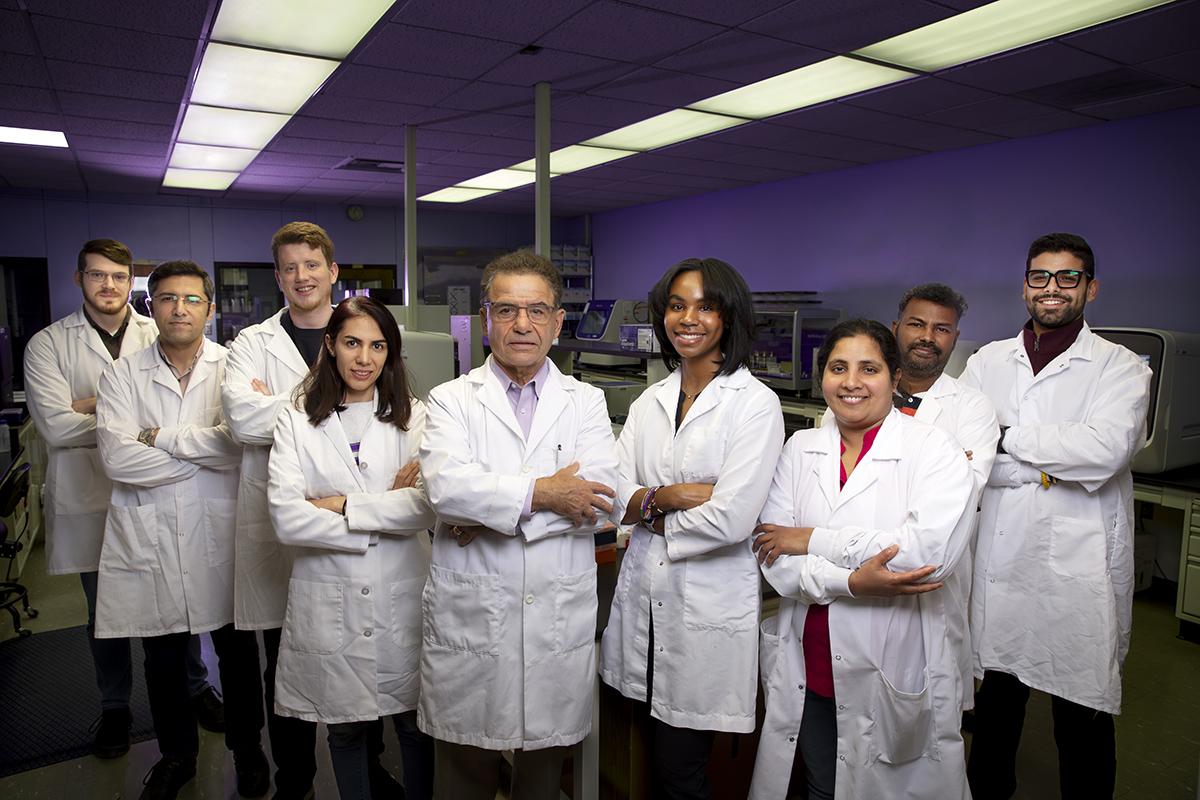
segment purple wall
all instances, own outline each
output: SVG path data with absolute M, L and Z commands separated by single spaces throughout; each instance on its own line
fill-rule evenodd
M 944 281 L 965 293 L 972 306 L 961 326 L 963 338 L 985 341 L 1013 335 L 1027 317 L 1020 295 L 1025 251 L 1034 237 L 1057 230 L 1085 235 L 1096 251 L 1099 294 L 1086 313 L 1091 325 L 1154 327 L 1200 333 L 1200 267 L 1194 256 L 1200 220 L 1200 106 L 1060 132 L 728 190 L 598 214 L 591 220 L 597 297 L 642 297 L 668 266 L 688 257 L 718 257 L 738 267 L 753 290 L 815 290 L 831 306 L 890 323 L 900 294 L 911 284 Z

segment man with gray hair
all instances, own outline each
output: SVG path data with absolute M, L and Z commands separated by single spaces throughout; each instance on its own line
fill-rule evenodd
M 493 261 L 483 272 L 481 316 L 493 354 L 484 365 L 431 391 L 420 459 L 424 488 L 439 519 L 426 589 L 419 725 L 436 740 L 438 796 L 460 800 L 491 800 L 496 796 L 501 750 L 515 749 L 512 798 L 557 798 L 564 756 L 590 731 L 594 680 L 597 597 L 593 533 L 604 525 L 617 476 L 616 448 L 602 392 L 560 372 L 546 356 L 563 323 L 561 276 L 547 259 L 528 253 L 513 253 Z

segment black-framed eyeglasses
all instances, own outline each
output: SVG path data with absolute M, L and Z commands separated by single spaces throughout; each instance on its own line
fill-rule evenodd
M 1031 288 L 1044 288 L 1048 286 L 1052 277 L 1060 289 L 1071 289 L 1077 287 L 1084 277 L 1091 277 L 1087 272 L 1079 270 L 1061 270 L 1053 273 L 1047 270 L 1026 270 L 1025 277 L 1027 286 Z
M 93 283 L 102 284 L 111 278 L 116 286 L 125 286 L 129 284 L 131 277 L 128 273 L 109 273 L 98 270 L 93 270 L 89 271 L 81 271 L 86 278 Z
M 511 304 L 483 303 L 484 307 L 488 309 L 489 316 L 496 321 L 505 323 L 515 321 L 521 310 L 525 311 L 530 322 L 539 325 L 547 324 L 552 318 L 554 313 L 557 309 L 545 304 L 536 304 L 528 306 L 522 306 Z

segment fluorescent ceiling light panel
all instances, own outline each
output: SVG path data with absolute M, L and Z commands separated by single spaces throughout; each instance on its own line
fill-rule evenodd
M 495 189 L 471 188 L 455 186 L 451 186 L 417 198 L 422 201 L 450 203 L 460 203 L 497 193 L 501 190 Z
M 163 187 L 202 189 L 220 191 L 226 190 L 238 176 L 239 172 L 199 170 L 168 168 L 163 183 Z
M 1167 3 L 1172 0 L 997 0 L 991 3 L 858 50 L 855 54 L 896 65 L 927 71 L 937 70 L 985 57 L 1099 24 Z
M 581 145 L 572 145 L 549 153 L 549 171 L 554 175 L 574 172 L 635 155 L 638 151 L 625 150 Z M 536 158 L 515 165 L 510 168 L 514 170 L 535 171 Z
M 393 0 L 343 0 L 335 3 L 328 0 L 223 0 L 211 36 L 211 40 L 250 45 L 270 49 L 341 59 L 345 57 L 393 4 Z
M 267 145 L 289 120 L 290 116 L 243 110 L 217 108 L 189 104 L 177 141 L 198 144 L 205 144 L 261 150 Z
M 191 95 L 191 102 L 205 105 L 289 114 L 297 112 L 328 78 L 340 63 L 335 61 L 215 43 L 210 43 L 206 49 Z
M 681 108 L 627 126 L 582 143 L 586 145 L 642 151 L 651 150 L 684 141 L 745 123 L 749 120 Z
M 8 143 L 66 148 L 68 145 L 63 132 L 57 131 L 0 126 L 0 143 Z
M 839 56 L 766 79 L 692 104 L 688 108 L 757 119 L 766 118 L 913 77 L 912 73 Z
M 536 178 L 532 172 L 510 169 L 501 169 L 460 182 L 456 186 L 495 190 L 505 190 L 534 183 Z
M 239 172 L 246 168 L 258 154 L 260 150 L 177 143 L 173 151 L 169 166 L 181 169 L 200 169 Z

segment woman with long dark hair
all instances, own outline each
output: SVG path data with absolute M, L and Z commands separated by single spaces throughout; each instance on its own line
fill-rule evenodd
M 784 447 L 754 541 L 765 577 L 783 598 L 778 616 L 764 621 L 761 654 L 766 713 L 750 794 L 754 800 L 785 800 L 797 752 L 802 753 L 810 800 L 969 799 L 959 721 L 958 656 L 946 633 L 954 597 L 939 588 L 969 545 L 974 487 L 967 456 L 945 431 L 894 410 L 892 395 L 899 378 L 900 352 L 891 332 L 877 321 L 853 318 L 835 326 L 818 352 L 816 368 L 832 418 L 818 428 L 798 431 Z
M 671 375 L 649 388 L 634 402 L 618 443 L 619 473 L 613 521 L 633 527 L 602 645 L 601 678 L 643 707 L 652 725 L 654 797 L 669 798 L 709 798 L 712 790 L 704 773 L 716 732 L 749 733 L 754 729 L 760 580 L 750 541 L 784 438 L 781 407 L 777 396 L 748 372 L 755 332 L 751 296 L 744 279 L 728 264 L 716 259 L 689 259 L 670 268 L 649 294 L 655 332 Z
M 322 353 L 279 418 L 270 460 L 268 492 L 271 520 L 279 540 L 295 548 L 276 683 L 276 706 L 280 714 L 326 723 L 336 781 L 342 800 L 369 799 L 367 721 L 391 715 L 401 745 L 405 785 L 409 799 L 432 797 L 433 742 L 416 727 L 421 633 L 421 596 L 429 568 L 431 548 L 427 531 L 435 519 L 418 482 L 417 453 L 426 418 L 423 404 L 411 396 L 401 352 L 400 330 L 383 304 L 366 297 L 352 297 L 337 305 L 327 326 Z

